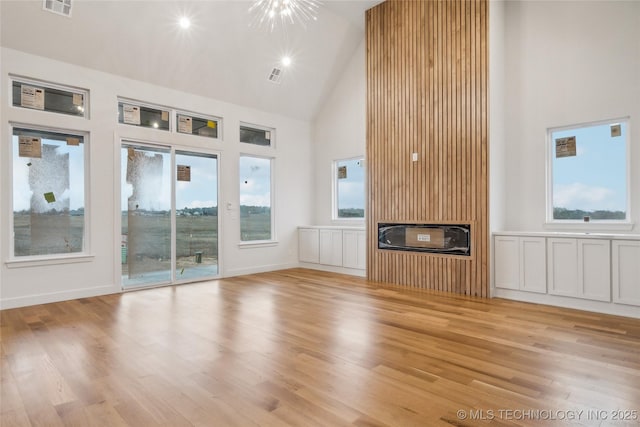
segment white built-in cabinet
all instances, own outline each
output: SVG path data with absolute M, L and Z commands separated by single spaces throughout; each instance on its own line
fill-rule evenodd
M 577 243 L 576 239 L 562 239 L 548 238 L 548 245 L 547 261 L 548 267 L 548 285 L 549 293 L 553 295 L 558 295 L 576 297 L 578 296 L 578 281 L 577 274 L 578 270 L 577 255 Z
M 319 229 L 319 263 L 321 264 L 333 266 L 342 266 L 343 262 L 343 245 L 342 230 L 338 229 Z
M 494 234 L 493 271 L 494 295 L 504 297 L 537 302 L 547 302 L 561 305 L 567 301 L 574 301 L 567 306 L 589 309 L 602 309 L 614 313 L 621 312 L 625 314 L 637 311 L 630 307 L 615 309 L 623 304 L 627 306 L 640 306 L 640 235 L 594 235 L 574 233 L 527 233 L 505 232 Z
M 352 227 L 307 226 L 298 228 L 299 260 L 306 267 L 324 269 L 329 268 L 335 271 L 364 275 L 366 267 L 366 234 L 364 228 Z
M 614 240 L 612 243 L 612 266 L 613 298 L 613 302 L 640 306 L 640 241 L 622 240 Z
M 578 253 L 578 296 L 582 298 L 607 302 L 611 302 L 611 241 L 607 239 L 577 239 Z
M 299 259 L 301 262 L 316 263 L 320 263 L 319 250 L 319 230 L 312 228 L 299 228 L 298 232 L 299 234 Z
M 520 289 L 519 278 L 519 270 L 520 270 L 518 249 L 519 247 L 519 237 L 515 236 L 496 236 L 494 239 L 494 253 L 495 259 L 501 261 L 495 263 L 494 278 L 495 286 L 499 288 L 510 289 Z
M 504 261 L 495 264 L 495 286 L 501 288 L 543 293 L 546 293 L 546 264 L 545 239 L 537 237 L 495 236 L 495 257 Z
M 548 249 L 547 258 L 549 294 L 575 297 L 609 302 L 611 298 L 611 278 L 610 239 L 583 239 L 561 238 L 547 238 Z
M 520 289 L 526 291 L 541 293 L 547 292 L 546 277 L 546 239 L 538 237 L 520 237 L 519 240 Z
M 364 270 L 366 269 L 366 234 L 364 230 L 342 230 L 343 242 L 343 267 Z

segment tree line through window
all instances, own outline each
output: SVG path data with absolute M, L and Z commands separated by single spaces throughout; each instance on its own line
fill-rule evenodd
M 628 219 L 628 202 L 629 198 L 628 177 L 628 119 L 617 120 L 565 127 L 549 130 L 551 161 L 551 175 L 550 184 L 551 197 L 550 216 L 553 221 L 579 221 L 586 222 L 603 220 L 610 221 L 623 221 Z

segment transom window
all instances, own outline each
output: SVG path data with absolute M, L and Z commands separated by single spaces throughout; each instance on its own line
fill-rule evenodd
M 221 138 L 220 130 L 221 124 L 221 119 L 216 117 L 192 114 L 194 113 L 178 112 L 176 114 L 176 128 L 178 133 L 183 133 L 218 139 Z
M 12 106 L 33 109 L 75 116 L 87 117 L 87 105 L 88 91 L 77 89 L 73 89 L 58 85 L 50 84 L 24 79 L 12 80 Z
M 548 222 L 564 223 L 571 222 L 624 222 L 629 220 L 629 151 L 628 147 L 629 123 L 628 118 L 549 129 L 548 133 L 550 160 L 548 187 L 548 208 L 547 212 Z
M 140 103 L 135 101 L 131 101 L 123 99 L 118 99 L 118 119 L 119 123 L 162 130 L 170 131 L 170 110 L 165 108 Z
M 275 134 L 275 129 L 261 126 L 248 124 L 244 123 L 240 123 L 240 142 L 250 144 L 261 146 L 272 147 Z

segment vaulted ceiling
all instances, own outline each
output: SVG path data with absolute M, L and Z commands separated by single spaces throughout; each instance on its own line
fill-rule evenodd
M 71 18 L 44 11 L 42 0 L 1 0 L 0 4 L 1 46 L 71 63 L 154 84 L 304 120 L 312 120 L 356 49 L 364 37 L 364 11 L 381 1 L 377 0 L 345 1 L 324 1 L 317 20 L 306 25 L 292 25 L 272 31 L 268 28 L 256 26 L 248 10 L 253 2 L 244 0 L 168 1 L 153 0 L 137 1 L 96 1 L 74 0 Z M 289 55 L 294 63 L 285 70 L 280 84 L 271 83 L 267 78 L 272 68 L 278 64 L 283 55 Z M 190 17 L 193 25 L 187 30 L 179 28 L 178 19 L 184 15 Z

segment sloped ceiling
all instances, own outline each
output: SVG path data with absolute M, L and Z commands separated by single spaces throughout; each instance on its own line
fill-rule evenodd
M 364 36 L 364 11 L 381 1 L 325 1 L 319 12 L 318 20 L 304 26 L 291 26 L 273 31 L 250 24 L 252 19 L 249 13 L 250 1 L 161 1 L 157 0 L 135 1 L 102 1 L 74 0 L 71 18 L 44 11 L 41 0 L 2 1 L 0 5 L 1 23 L 0 41 L 2 46 L 79 65 L 146 82 L 304 120 L 312 119 Z M 268 74 L 284 54 L 291 56 L 294 62 L 286 71 L 279 85 L 267 80 Z M 192 27 L 183 31 L 177 24 L 181 15 L 190 16 Z

